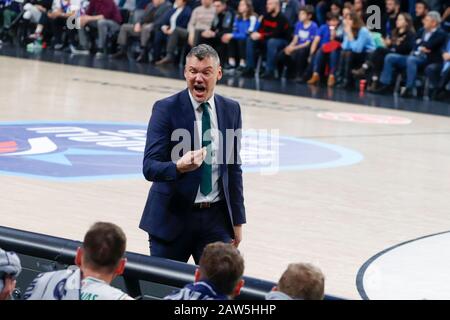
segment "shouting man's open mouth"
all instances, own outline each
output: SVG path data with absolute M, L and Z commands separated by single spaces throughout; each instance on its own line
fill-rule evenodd
M 205 98 L 206 90 L 206 86 L 203 84 L 194 84 L 193 88 L 194 94 L 198 99 Z

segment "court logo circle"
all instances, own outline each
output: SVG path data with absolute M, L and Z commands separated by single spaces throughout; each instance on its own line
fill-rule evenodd
M 12 123 L 0 123 L 0 174 L 27 176 L 56 180 L 114 179 L 119 178 L 143 178 L 142 171 L 143 156 L 145 147 L 147 126 L 142 124 L 100 122 L 16 122 Z M 242 168 L 244 172 L 276 172 L 284 170 L 309 170 L 351 165 L 359 162 L 364 158 L 358 152 L 339 146 L 306 139 L 277 135 L 265 134 L 255 130 L 245 130 L 242 135 L 242 146 L 241 150 Z

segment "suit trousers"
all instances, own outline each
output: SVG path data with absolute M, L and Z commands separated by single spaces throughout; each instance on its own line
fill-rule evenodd
M 151 23 L 147 24 L 143 24 L 141 32 L 138 33 L 134 32 L 134 24 L 130 24 L 126 23 L 128 24 L 123 24 L 120 28 L 119 36 L 117 41 L 119 45 L 123 46 L 127 46 L 128 45 L 128 41 L 130 37 L 139 37 L 140 39 L 140 46 L 142 47 L 146 47 L 150 39 L 152 30 L 153 30 L 153 24 Z
M 233 231 L 229 221 L 227 209 L 225 201 L 222 201 L 214 207 L 200 209 L 194 208 L 188 215 L 182 232 L 174 241 L 168 242 L 150 235 L 149 236 L 150 252 L 151 256 L 155 256 L 183 262 L 187 262 L 192 254 L 196 264 L 198 264 L 204 248 L 207 244 L 219 241 L 227 243 L 231 243 Z

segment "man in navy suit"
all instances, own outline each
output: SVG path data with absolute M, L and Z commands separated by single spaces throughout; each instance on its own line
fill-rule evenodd
M 188 88 L 172 96 L 156 102 L 148 125 L 147 138 L 143 163 L 143 173 L 146 179 L 153 182 L 147 200 L 139 227 L 149 233 L 151 255 L 186 262 L 192 256 L 197 264 L 204 248 L 209 243 L 220 241 L 238 246 L 242 238 L 242 226 L 246 221 L 243 193 L 242 172 L 239 154 L 241 135 L 241 111 L 238 103 L 214 93 L 216 82 L 222 78 L 219 55 L 212 47 L 202 44 L 192 49 L 187 55 L 184 73 Z

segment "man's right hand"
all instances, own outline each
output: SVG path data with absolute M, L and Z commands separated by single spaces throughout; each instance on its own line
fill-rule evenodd
M 204 148 L 197 150 L 188 152 L 179 159 L 176 164 L 177 171 L 181 173 L 190 172 L 195 170 L 200 167 L 206 157 L 207 151 L 206 153 L 206 148 Z
M 140 33 L 142 29 L 141 25 L 139 22 L 135 24 L 134 27 L 134 32 L 136 33 Z
M 251 39 L 255 41 L 257 41 L 261 39 L 261 34 L 258 32 L 254 32 L 250 34 Z
M 169 28 L 169 26 L 165 25 L 164 24 L 161 28 L 161 30 L 164 34 L 168 35 L 169 33 L 168 34 Z

